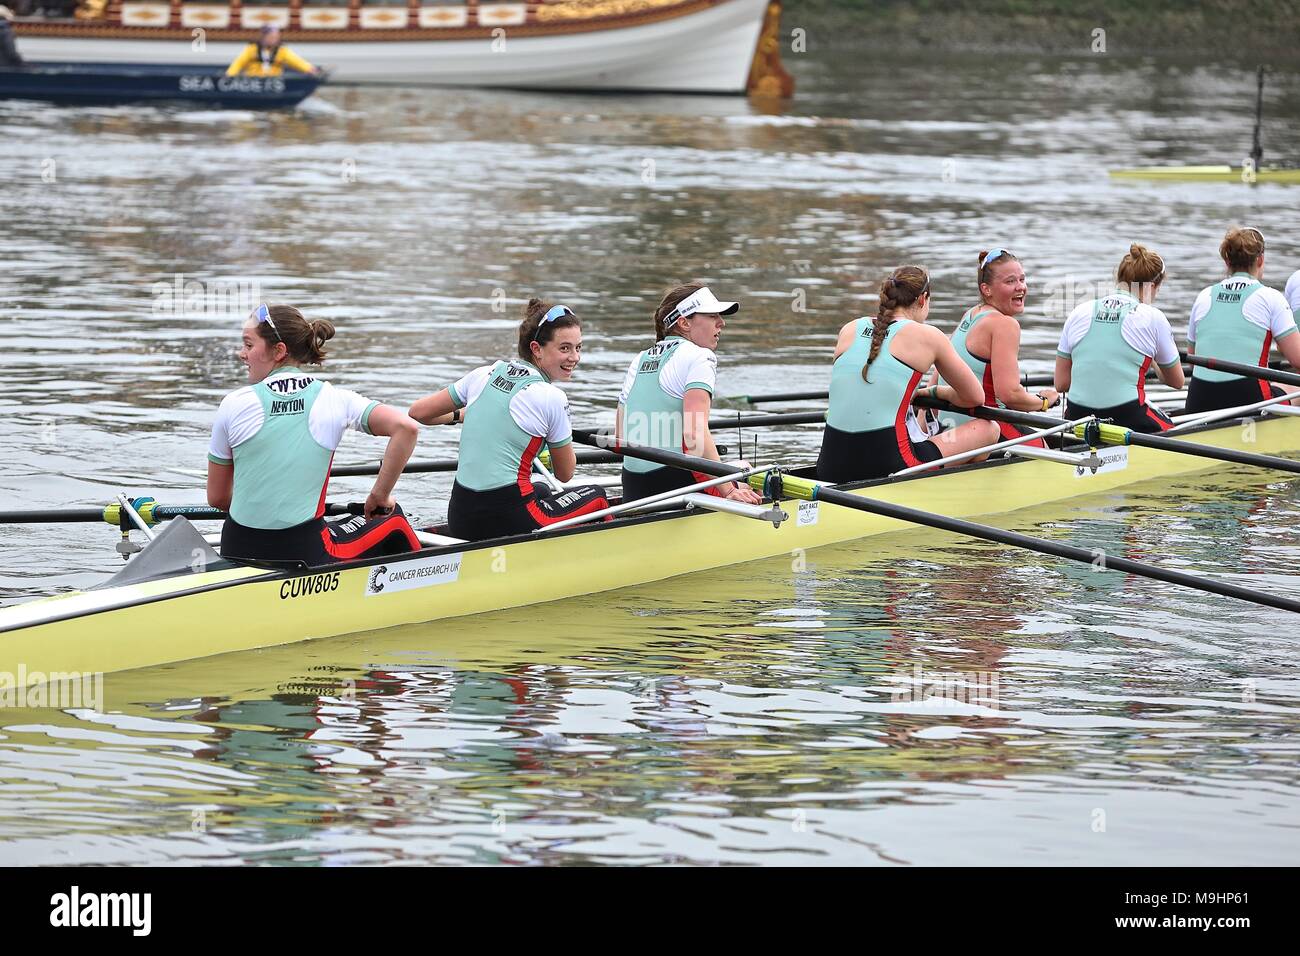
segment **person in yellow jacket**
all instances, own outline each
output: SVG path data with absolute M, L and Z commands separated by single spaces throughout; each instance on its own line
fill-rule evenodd
M 322 71 L 287 48 L 280 45 L 281 33 L 277 26 L 264 26 L 261 31 L 258 42 L 248 44 L 226 71 L 227 76 L 248 76 L 261 77 L 282 75 L 285 68 L 318 76 Z

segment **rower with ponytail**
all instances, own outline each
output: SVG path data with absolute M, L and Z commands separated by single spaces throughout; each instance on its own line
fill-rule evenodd
M 1024 387 L 1018 361 L 1021 330 L 1018 318 L 1025 310 L 1028 288 L 1025 271 L 1018 257 L 1004 247 L 980 251 L 977 262 L 977 284 L 979 302 L 966 311 L 950 338 L 954 348 L 982 385 L 985 405 L 1032 412 L 1044 412 L 1059 401 L 1059 392 L 1049 387 L 1033 393 Z M 1003 438 L 1012 439 L 1025 433 L 1022 429 L 1005 422 L 999 426 Z M 964 415 L 945 416 L 956 422 L 967 421 Z M 1024 444 L 1043 448 L 1042 438 Z
M 326 319 L 307 319 L 298 308 L 285 304 L 260 304 L 245 322 L 239 357 L 247 367 L 250 384 L 228 395 L 218 410 L 209 447 L 208 504 L 230 513 L 222 528 L 221 552 L 224 557 L 324 565 L 339 561 L 418 550 L 418 538 L 392 497 L 393 488 L 416 444 L 419 427 L 407 414 L 326 382 L 308 369 L 325 361 L 325 343 L 335 336 L 335 325 Z M 359 518 L 328 522 L 323 518 L 332 457 L 347 429 L 389 438 L 380 471 Z
M 1300 365 L 1300 337 L 1291 304 L 1283 293 L 1263 284 L 1266 242 L 1263 233 L 1253 226 L 1230 227 L 1218 249 L 1228 277 L 1202 290 L 1193 304 L 1188 325 L 1188 352 L 1237 363 L 1262 366 L 1268 364 L 1273 345 L 1291 365 Z M 1196 413 L 1249 404 L 1297 390 L 1294 386 L 1280 386 L 1199 366 L 1194 369 L 1188 388 L 1186 412 Z M 1299 397 L 1290 404 L 1300 403 Z
M 1134 242 L 1116 270 L 1117 288 L 1108 295 L 1082 303 L 1071 312 L 1064 325 L 1057 352 L 1055 386 L 1067 394 L 1067 415 L 1071 420 L 1093 415 L 1139 432 L 1159 432 L 1174 428 L 1174 423 L 1163 411 L 1147 403 L 1144 378 L 1154 362 L 1161 380 L 1171 388 L 1182 389 L 1185 378 L 1168 318 L 1153 304 L 1165 275 L 1165 262 L 1157 252 Z
M 995 443 L 997 426 L 978 419 L 930 438 L 921 427 L 910 405 L 922 376 L 935 364 L 951 384 L 925 390 L 929 395 L 967 407 L 980 404 L 984 394 L 979 382 L 957 355 L 948 339 L 938 330 L 925 324 L 930 308 L 930 281 L 926 270 L 913 264 L 897 268 L 880 284 L 878 314 L 848 322 L 841 330 L 834 354 L 827 421 L 817 467 L 818 479 L 836 483 L 884 477 L 902 469 Z

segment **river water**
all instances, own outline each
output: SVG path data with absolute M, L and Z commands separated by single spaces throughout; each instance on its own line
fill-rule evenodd
M 931 268 L 937 324 L 948 330 L 972 300 L 977 250 L 1007 245 L 1024 259 L 1032 289 L 1022 352 L 1028 371 L 1048 371 L 1065 309 L 1105 280 L 1132 239 L 1154 244 L 1171 268 L 1161 300 L 1181 335 L 1194 293 L 1218 277 L 1217 242 L 1229 222 L 1253 223 L 1268 235 L 1271 284 L 1300 266 L 1296 186 L 1111 182 L 1107 166 L 1236 162 L 1250 149 L 1254 83 L 1251 65 L 1078 58 L 887 58 L 813 53 L 791 59 L 800 94 L 785 106 L 730 99 L 328 89 L 289 115 L 0 105 L 5 181 L 0 197 L 0 509 L 101 503 L 123 488 L 178 503 L 200 501 L 207 432 L 219 398 L 244 381 L 232 353 L 247 300 L 289 301 L 340 326 L 328 368 L 333 381 L 400 405 L 507 351 L 520 302 L 535 292 L 568 303 L 584 317 L 586 355 L 569 397 L 576 422 L 606 424 L 628 359 L 648 342 L 652 306 L 666 284 L 699 276 L 744 304 L 720 347 L 719 396 L 826 386 L 833 336 L 843 322 L 872 310 L 877 281 L 902 260 Z M 107 676 L 103 709 L 0 711 L 0 863 L 257 862 L 1243 864 L 1294 862 L 1300 772 L 1297 626 L 1290 615 L 927 532 L 823 550 L 798 568 L 785 558 L 561 604 Z M 1007 523 L 1300 597 L 1300 485 L 1276 475 L 1235 468 Z M 0 599 L 9 602 L 95 583 L 121 563 L 105 526 L 9 526 L 0 545 Z M 1274 160 L 1300 158 L 1300 74 L 1270 77 L 1265 147 Z M 408 511 L 442 515 L 449 478 L 411 476 L 398 487 Z M 812 457 L 818 436 L 808 428 L 761 435 L 758 455 Z M 454 455 L 455 429 L 425 432 L 419 457 Z M 379 445 L 353 435 L 338 460 L 372 460 Z M 355 501 L 365 482 L 336 481 L 331 496 Z

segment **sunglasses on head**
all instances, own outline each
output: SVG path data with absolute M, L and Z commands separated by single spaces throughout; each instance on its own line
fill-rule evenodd
M 282 342 L 284 341 L 270 315 L 269 309 L 266 304 L 260 304 L 254 311 L 252 315 L 258 324 L 265 323 L 271 327 L 278 341 Z
M 564 316 L 572 316 L 576 315 L 566 306 L 562 305 L 556 305 L 551 308 L 540 320 L 532 338 L 532 342 L 537 342 L 543 326 Z
M 996 248 L 987 252 L 980 262 L 980 268 L 982 269 L 999 258 L 1012 255 L 1008 249 Z
M 1248 227 L 1242 227 L 1242 231 L 1247 231 L 1255 233 L 1259 238 L 1261 245 L 1261 253 L 1266 244 L 1264 235 L 1258 228 L 1246 226 Z

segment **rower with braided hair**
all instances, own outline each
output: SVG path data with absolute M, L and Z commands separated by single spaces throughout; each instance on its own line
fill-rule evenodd
M 936 385 L 924 393 L 966 408 L 983 403 L 982 386 L 941 331 L 925 324 L 930 308 L 930 276 L 920 266 L 906 265 L 898 268 L 880 284 L 878 315 L 856 319 L 841 328 L 834 355 L 827 420 L 817 467 L 818 479 L 836 483 L 885 477 L 898 470 L 978 448 L 998 441 L 997 424 L 975 419 L 930 438 L 917 421 L 910 402 L 923 375 L 934 365 L 949 385 Z

